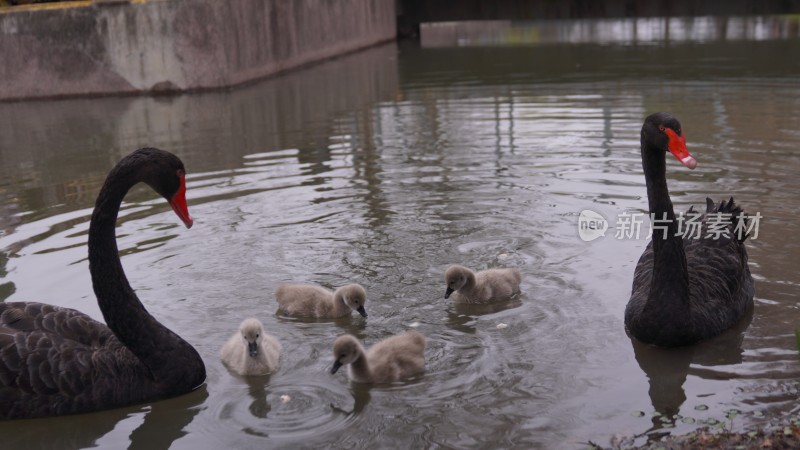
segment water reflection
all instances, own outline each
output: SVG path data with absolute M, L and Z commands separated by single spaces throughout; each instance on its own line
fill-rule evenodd
M 252 399 L 248 409 L 253 416 L 259 418 L 266 418 L 271 410 L 271 406 L 267 400 L 267 391 L 266 386 L 268 386 L 270 378 L 268 375 L 264 377 L 253 377 L 247 380 L 249 394 Z
M 362 340 L 368 323 L 368 319 L 361 316 L 354 312 L 352 314 L 340 317 L 328 319 L 322 318 L 302 317 L 286 316 L 278 310 L 275 314 L 282 321 L 288 323 L 292 323 L 300 329 L 312 329 L 318 325 L 333 324 L 339 328 L 341 333 L 351 334 Z M 366 298 L 370 301 L 369 292 Z
M 480 316 L 490 315 L 522 306 L 522 296 L 518 296 L 509 300 L 488 304 L 452 304 L 447 307 L 447 326 L 462 333 L 474 334 L 478 331 L 475 326 Z
M 373 388 L 370 384 L 352 383 L 350 391 L 352 395 L 353 403 L 352 408 L 345 410 L 333 405 L 331 405 L 334 410 L 353 417 L 357 416 L 363 412 L 371 400 L 371 396 L 370 392 Z
M 150 410 L 145 414 L 143 422 L 129 434 L 130 443 L 128 449 L 146 449 L 150 450 L 171 448 L 174 442 L 188 433 L 187 427 L 204 408 L 202 404 L 208 399 L 207 385 L 203 385 L 192 393 L 172 399 L 153 403 Z
M 494 46 L 498 47 L 568 43 L 577 44 L 600 44 L 659 45 L 688 42 L 731 41 L 757 41 L 797 39 L 800 35 L 800 17 L 788 16 L 760 16 L 738 17 L 723 16 L 638 18 L 616 19 L 556 20 L 532 22 L 508 21 L 470 21 L 421 24 L 421 44 L 425 48 L 479 46 Z
M 16 290 L 16 288 L 13 282 L 6 282 L 4 283 L 0 283 L 0 301 L 4 301 L 4 300 L 12 295 Z M 5 278 L 8 274 L 6 269 L 8 262 L 8 254 L 5 252 L 0 252 L 0 277 Z
M 94 447 L 99 439 L 114 429 L 117 424 L 131 416 L 131 411 L 124 409 L 118 409 L 106 412 L 69 417 L 63 417 L 58 420 L 42 419 L 0 423 L 0 432 L 3 437 L 3 448 L 11 450 L 25 450 L 33 448 L 46 449 L 85 448 Z M 55 435 L 59 439 L 53 439 Z M 48 432 L 43 432 L 44 428 Z
M 146 406 L 122 408 L 95 413 L 61 417 L 57 419 L 38 419 L 6 422 L 0 423 L 0 433 L 3 437 L 3 449 L 72 449 L 97 447 L 143 449 L 168 449 L 178 439 L 187 434 L 187 427 L 204 408 L 200 406 L 209 398 L 205 384 L 193 392 L 176 398 L 155 402 Z M 113 436 L 115 430 L 123 430 L 123 436 Z M 127 435 L 124 430 L 131 431 Z
M 732 366 L 742 363 L 744 359 L 743 343 L 745 332 L 752 321 L 754 309 L 751 308 L 739 323 L 719 336 L 695 345 L 676 348 L 660 348 L 644 344 L 633 338 L 631 342 L 637 362 L 649 381 L 649 396 L 653 408 L 658 414 L 651 415 L 652 426 L 642 434 L 647 434 L 648 441 L 656 441 L 662 436 L 670 434 L 669 430 L 685 415 L 691 419 L 692 411 L 681 410 L 687 397 L 683 386 L 688 375 L 713 380 L 735 377 L 732 373 L 719 373 L 712 368 Z

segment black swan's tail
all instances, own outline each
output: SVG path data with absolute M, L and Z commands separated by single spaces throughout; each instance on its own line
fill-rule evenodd
M 707 204 L 706 217 L 707 221 L 710 214 L 719 214 L 725 216 L 716 216 L 725 221 L 729 221 L 731 236 L 740 242 L 744 242 L 750 235 L 751 229 L 751 219 L 744 212 L 740 206 L 735 203 L 732 196 L 727 202 L 723 200 L 717 206 L 712 199 L 707 197 L 706 200 Z

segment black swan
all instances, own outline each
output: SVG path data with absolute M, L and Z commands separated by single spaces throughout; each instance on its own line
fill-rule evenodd
M 746 233 L 735 232 L 737 224 L 748 223 L 742 210 L 731 199 L 718 205 L 708 198 L 706 213 L 700 219 L 702 225 L 699 239 L 695 233 L 685 239 L 681 236 L 666 182 L 666 151 L 670 152 L 689 169 L 696 168 L 696 161 L 688 152 L 680 123 L 674 116 L 663 112 L 650 115 L 645 121 L 641 133 L 641 152 L 643 169 L 645 174 L 650 214 L 657 220 L 666 217 L 667 221 L 653 227 L 653 237 L 639 260 L 635 270 L 631 296 L 625 311 L 625 325 L 632 336 L 645 343 L 666 347 L 689 345 L 718 335 L 738 322 L 753 304 L 754 287 L 745 246 Z M 709 233 L 709 216 L 726 219 L 723 225 L 729 235 Z M 690 208 L 688 214 L 697 214 Z
M 187 393 L 200 386 L 205 381 L 205 366 L 200 356 L 192 346 L 161 324 L 146 311 L 129 284 L 122 267 L 116 242 L 115 227 L 121 202 L 130 188 L 139 182 L 144 182 L 165 198 L 188 229 L 192 224 L 185 198 L 184 165 L 175 155 L 155 148 L 142 148 L 123 158 L 110 172 L 97 198 L 88 233 L 88 257 L 93 287 L 107 326 L 76 310 L 33 302 L 0 303 L 0 419 L 31 418 L 89 412 L 146 402 Z

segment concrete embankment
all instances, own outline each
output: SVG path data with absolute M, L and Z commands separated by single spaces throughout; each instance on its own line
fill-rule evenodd
M 0 100 L 91 95 L 104 95 L 213 89 L 238 85 L 289 69 L 394 39 L 396 34 L 395 0 L 158 0 L 106 1 L 51 4 L 43 7 L 9 8 L 0 13 Z

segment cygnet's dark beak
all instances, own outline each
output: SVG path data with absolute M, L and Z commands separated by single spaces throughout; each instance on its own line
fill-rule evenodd
M 258 353 L 258 346 L 257 342 L 248 342 L 248 346 L 249 354 L 252 357 L 256 357 Z
M 333 364 L 333 366 L 330 372 L 331 374 L 335 374 L 339 369 L 342 365 L 337 359 Z
M 357 312 L 362 316 L 366 318 L 368 316 L 366 311 L 363 305 L 357 309 Z
M 444 298 L 447 299 L 448 299 L 450 295 L 455 291 L 449 287 L 448 287 L 445 294 Z

